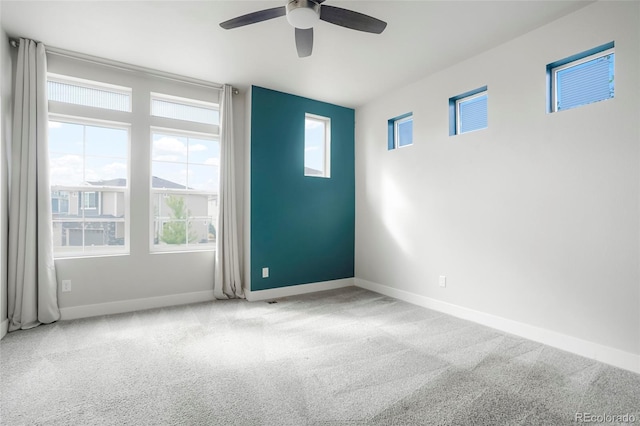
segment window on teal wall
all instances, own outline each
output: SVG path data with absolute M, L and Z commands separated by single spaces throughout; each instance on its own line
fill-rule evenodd
M 330 178 L 330 149 L 331 143 L 330 118 L 306 113 L 305 118 L 304 159 L 304 175 L 311 177 L 319 177 Z
M 548 80 L 550 84 L 550 112 L 565 110 L 600 101 L 614 98 L 614 43 L 612 42 L 547 65 Z

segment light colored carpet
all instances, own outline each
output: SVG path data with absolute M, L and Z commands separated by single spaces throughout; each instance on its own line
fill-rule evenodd
M 640 425 L 640 376 L 504 333 L 357 288 L 344 289 L 281 299 L 276 303 L 236 301 L 220 301 L 63 322 L 9 334 L 0 343 L 1 425 L 376 425 L 575 425 L 576 413 L 632 415 Z

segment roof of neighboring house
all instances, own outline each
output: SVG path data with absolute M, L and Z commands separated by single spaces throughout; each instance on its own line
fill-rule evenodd
M 307 176 L 323 176 L 323 173 L 320 171 L 319 170 L 308 167 L 305 166 L 304 173 Z
M 164 179 L 154 176 L 152 178 L 152 187 L 155 188 L 178 189 L 190 189 L 183 185 Z M 89 185 L 100 186 L 126 186 L 127 181 L 126 178 L 115 178 L 115 179 L 96 181 L 88 181 Z

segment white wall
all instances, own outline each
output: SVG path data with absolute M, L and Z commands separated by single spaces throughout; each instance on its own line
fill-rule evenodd
M 390 289 L 488 314 L 636 355 L 640 353 L 640 287 L 639 283 L 640 121 L 640 2 L 602 2 L 587 7 L 507 43 L 379 98 L 356 110 L 356 278 Z M 615 40 L 616 99 L 558 113 L 546 114 L 546 64 Z M 451 137 L 448 132 L 448 98 L 488 84 L 489 126 L 487 130 Z M 412 111 L 414 115 L 414 146 L 387 152 L 387 119 Z M 447 288 L 438 287 L 438 275 L 447 276 Z

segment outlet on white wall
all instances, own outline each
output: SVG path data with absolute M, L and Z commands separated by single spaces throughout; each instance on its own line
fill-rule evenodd
M 71 280 L 62 280 L 62 292 L 71 292 Z
M 262 270 L 262 278 L 268 278 L 269 276 L 269 268 L 267 267 L 263 267 Z
M 439 286 L 442 287 L 446 287 L 446 276 L 442 275 L 440 275 L 439 278 Z

